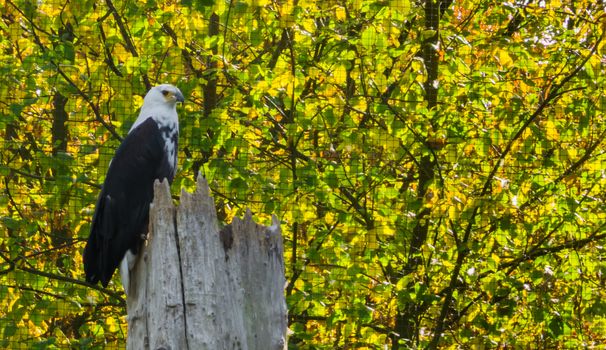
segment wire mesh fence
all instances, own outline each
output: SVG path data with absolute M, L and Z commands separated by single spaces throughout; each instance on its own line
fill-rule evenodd
M 106 288 L 84 283 L 81 257 L 97 195 L 113 154 L 135 120 L 145 92 L 155 84 L 172 83 L 183 91 L 187 101 L 178 108 L 180 128 L 178 172 L 171 188 L 176 202 L 181 189 L 192 190 L 198 171 L 208 178 L 220 220 L 227 223 L 250 207 L 257 221 L 268 223 L 273 212 L 281 219 L 284 234 L 291 348 L 327 348 L 488 347 L 573 348 L 602 344 L 606 309 L 603 299 L 604 188 L 605 184 L 603 3 L 562 1 L 561 6 L 532 2 L 498 3 L 487 1 L 218 1 L 214 2 L 2 1 L 0 60 L 0 180 L 0 348 L 123 348 L 127 334 L 125 302 L 118 277 Z

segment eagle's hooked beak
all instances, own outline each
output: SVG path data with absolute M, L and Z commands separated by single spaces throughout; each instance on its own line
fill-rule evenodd
M 179 102 L 183 103 L 184 101 L 184 97 L 180 90 L 178 88 L 176 92 L 174 95 L 177 102 Z

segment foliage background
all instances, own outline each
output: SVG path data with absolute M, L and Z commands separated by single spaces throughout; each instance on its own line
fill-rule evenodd
M 178 85 L 188 98 L 180 110 L 180 166 L 172 189 L 177 201 L 180 188 L 191 189 L 198 170 L 209 178 L 221 219 L 227 222 L 250 206 L 258 221 L 267 223 L 272 212 L 281 218 L 286 241 L 290 344 L 291 349 L 428 348 L 574 348 L 605 343 L 605 175 L 604 3 L 599 1 L 479 1 L 335 0 L 130 1 L 109 0 L 1 0 L 0 5 L 0 181 L 0 348 L 123 348 L 127 330 L 122 290 L 117 280 L 106 289 L 82 283 L 81 255 L 99 187 L 113 153 L 135 118 L 145 92 L 153 84 L 167 82 Z

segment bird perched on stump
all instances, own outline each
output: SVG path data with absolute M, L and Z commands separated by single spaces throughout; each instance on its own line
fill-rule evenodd
M 156 179 L 161 181 L 166 178 L 171 183 L 176 172 L 178 137 L 179 130 L 176 103 L 184 101 L 184 96 L 177 87 L 167 84 L 163 84 L 150 89 L 146 95 L 138 117 L 111 160 L 105 180 L 98 198 L 88 241 L 84 251 L 83 258 L 86 281 L 92 284 L 99 282 L 106 288 L 114 272 L 119 265 L 124 289 L 127 295 L 130 281 L 129 272 L 135 263 L 135 258 L 147 233 L 150 204 L 153 200 L 153 184 Z

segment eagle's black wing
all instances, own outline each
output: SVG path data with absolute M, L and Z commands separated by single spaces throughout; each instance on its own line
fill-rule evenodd
M 141 235 L 147 233 L 149 206 L 153 199 L 153 184 L 155 179 L 167 179 L 171 182 L 175 172 L 174 164 L 165 153 L 165 140 L 154 118 L 148 118 L 128 134 L 119 147 L 111 163 L 97 203 L 90 234 L 83 256 L 84 267 L 87 281 L 94 284 L 101 280 L 102 286 L 107 286 L 114 272 L 129 249 L 136 254 L 141 244 Z

